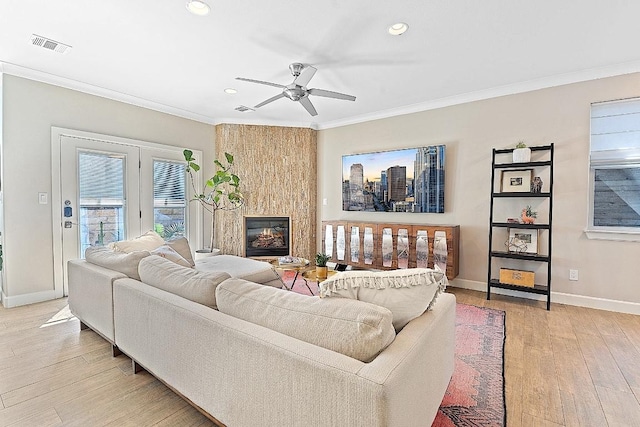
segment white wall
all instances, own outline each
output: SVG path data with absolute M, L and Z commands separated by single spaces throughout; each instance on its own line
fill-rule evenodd
M 51 196 L 51 127 L 54 126 L 201 150 L 205 158 L 203 162 L 207 176 L 213 169 L 212 165 L 214 153 L 215 131 L 213 126 L 91 95 L 10 75 L 3 74 L 3 144 L 4 244 L 6 279 L 3 296 L 15 305 L 45 299 L 53 289 L 52 220 L 52 206 L 38 204 L 38 192 L 47 192 Z
M 327 198 L 328 206 L 320 204 L 322 220 L 349 220 L 443 224 L 459 224 L 461 228 L 460 251 L 460 275 L 454 284 L 485 290 L 487 277 L 488 229 L 492 148 L 512 148 L 520 139 L 531 145 L 555 144 L 554 207 L 552 269 L 553 301 L 640 313 L 640 284 L 637 273 L 640 256 L 640 242 L 595 241 L 587 239 L 583 231 L 586 225 L 587 207 L 590 102 L 640 96 L 640 74 L 632 74 L 491 99 L 386 119 L 320 131 L 318 135 L 319 185 L 319 200 Z M 359 213 L 341 211 L 341 155 L 421 146 L 434 144 L 446 144 L 446 189 L 444 214 Z M 579 282 L 570 282 L 567 276 L 570 268 L 579 270 Z

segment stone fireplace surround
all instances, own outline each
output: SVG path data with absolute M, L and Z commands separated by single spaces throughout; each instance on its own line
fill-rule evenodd
M 242 208 L 230 211 L 219 211 L 216 215 L 216 244 L 224 254 L 244 256 L 244 216 L 290 216 L 291 255 L 312 259 L 317 251 L 316 239 L 317 219 L 317 132 L 312 129 L 269 126 L 221 124 L 216 126 L 215 158 L 222 158 L 226 151 L 234 155 L 234 170 L 241 180 L 241 190 L 245 196 L 245 204 Z

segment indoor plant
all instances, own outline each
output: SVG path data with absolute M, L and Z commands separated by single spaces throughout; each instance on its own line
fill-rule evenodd
M 201 253 L 205 252 L 214 253 L 214 237 L 215 215 L 217 210 L 230 210 L 240 208 L 244 203 L 244 197 L 239 189 L 240 182 L 240 178 L 231 171 L 234 163 L 234 156 L 225 152 L 225 164 L 218 160 L 213 160 L 216 167 L 216 172 L 211 178 L 207 179 L 201 191 L 198 191 L 195 186 L 194 174 L 200 170 L 200 166 L 196 163 L 191 150 L 186 149 L 182 152 L 187 163 L 186 170 L 189 175 L 194 194 L 192 201 L 196 200 L 202 205 L 204 209 L 211 213 L 211 226 L 210 245 L 208 250 L 195 251 Z
M 316 277 L 319 279 L 326 279 L 328 274 L 327 262 L 330 258 L 330 256 L 323 253 L 317 253 L 315 258 L 316 270 Z
M 520 163 L 529 162 L 531 157 L 531 149 L 527 147 L 523 141 L 519 141 L 516 146 L 516 147 L 513 151 L 513 156 L 512 161 L 515 163 Z

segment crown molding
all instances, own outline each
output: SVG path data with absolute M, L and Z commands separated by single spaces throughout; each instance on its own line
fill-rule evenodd
M 586 81 L 640 72 L 640 61 L 636 61 L 551 76 L 502 86 L 479 91 L 471 92 L 371 113 L 322 123 L 308 122 L 298 122 L 252 118 L 214 118 L 119 92 L 35 70 L 10 63 L 0 61 L 0 74 L 5 73 L 110 99 L 168 114 L 213 125 L 225 123 L 270 126 L 311 128 L 317 130 L 322 130 L 340 127 L 441 108 L 472 102 Z
M 36 70 L 10 63 L 4 62 L 0 62 L 0 72 L 20 77 L 93 95 L 164 113 L 208 124 L 215 124 L 216 122 L 213 118 L 193 112 L 170 106 L 123 93 L 104 88 Z
M 592 80 L 640 72 L 640 61 L 634 61 L 625 63 L 557 75 L 491 88 L 484 90 L 466 93 L 391 109 L 345 119 L 328 122 L 318 125 L 319 130 L 334 128 L 403 115 L 441 108 L 477 101 L 533 91 L 548 88 Z

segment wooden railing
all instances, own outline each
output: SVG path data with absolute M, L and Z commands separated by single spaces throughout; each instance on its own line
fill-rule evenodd
M 459 225 L 434 225 L 391 223 L 351 222 L 344 221 L 322 221 L 322 250 L 326 253 L 327 249 L 331 250 L 331 261 L 342 264 L 346 264 L 361 268 L 391 269 L 420 267 L 425 266 L 433 269 L 434 257 L 434 243 L 436 231 L 444 232 L 446 243 L 446 274 L 449 279 L 455 278 L 459 272 Z M 386 239 L 385 250 L 383 250 L 383 234 L 390 235 L 391 242 Z M 327 242 L 327 225 L 331 225 L 331 241 Z M 344 231 L 344 239 L 339 239 L 340 229 Z M 424 236 L 425 232 L 429 244 L 425 245 Z

